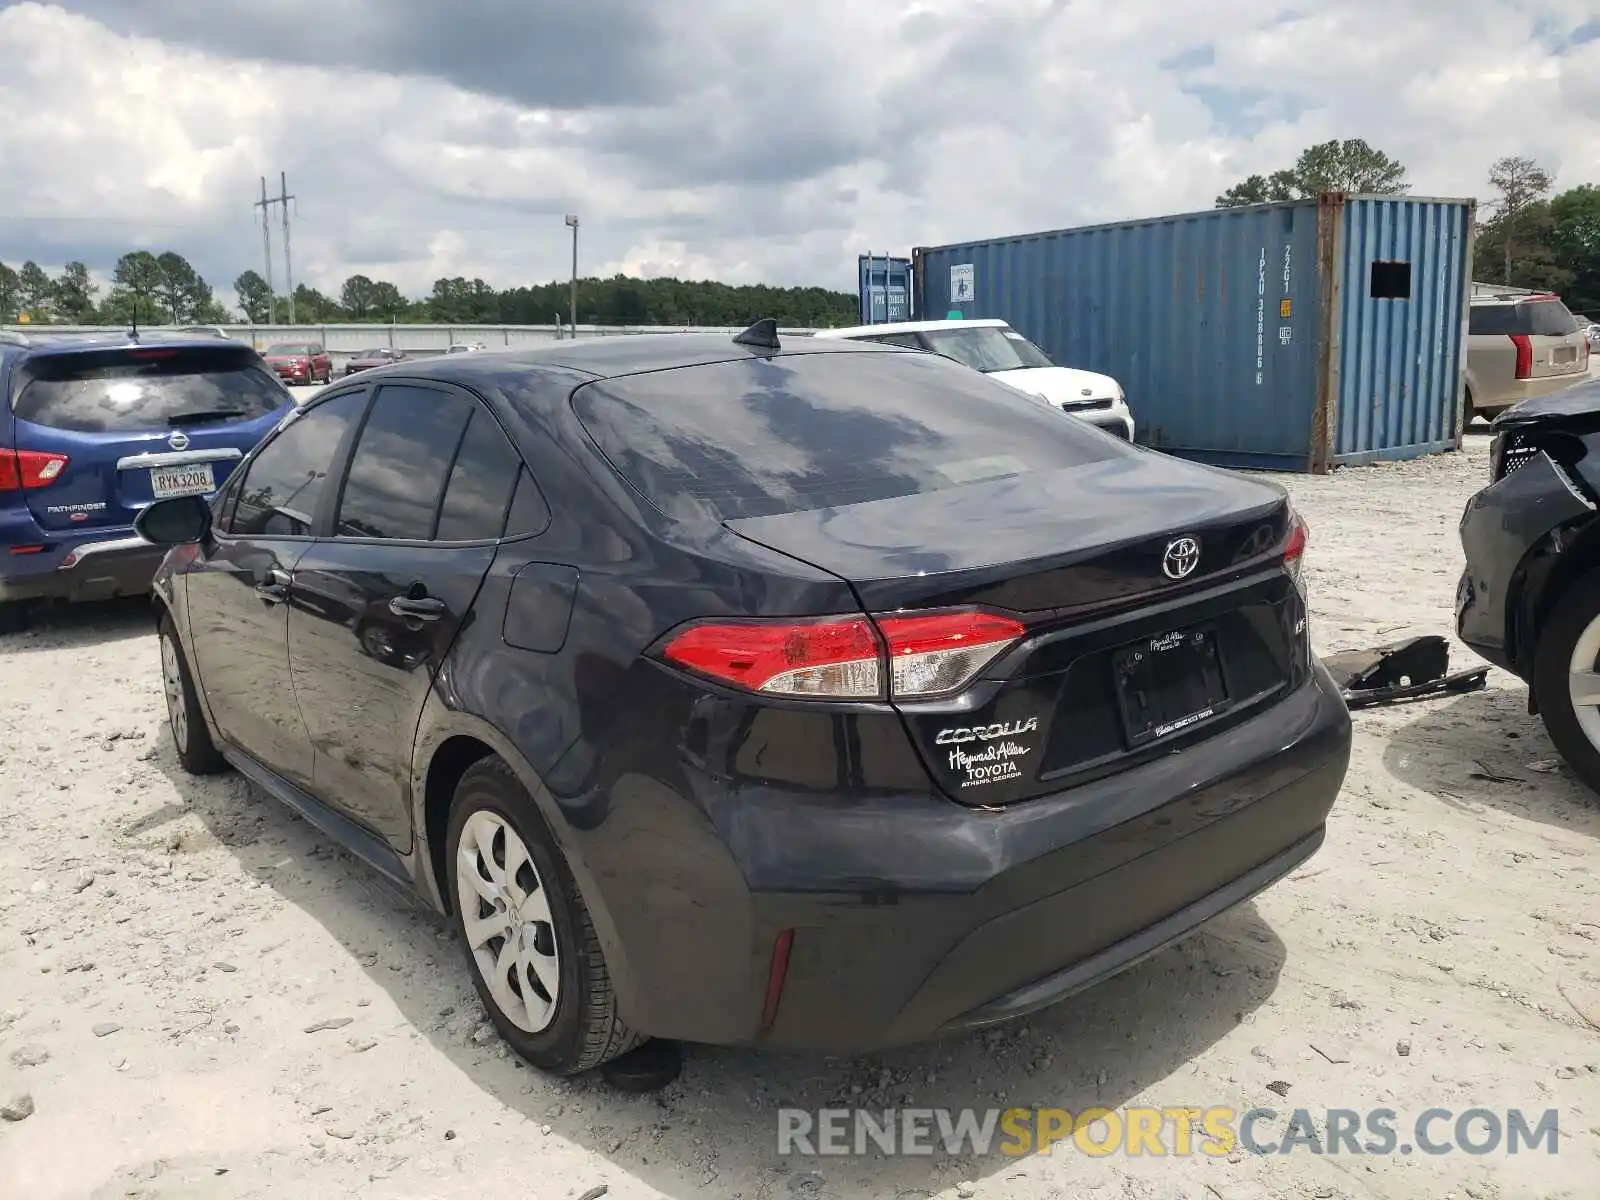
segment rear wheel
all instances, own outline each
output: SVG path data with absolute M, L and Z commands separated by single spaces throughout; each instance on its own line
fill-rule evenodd
M 531 798 L 504 762 L 491 756 L 469 768 L 456 789 L 446 843 L 449 883 L 456 929 L 464 946 L 475 987 L 497 1030 L 519 1055 L 541 1070 L 564 1075 L 586 1072 L 643 1042 L 622 1020 L 595 929 L 568 867 Z
M 0 601 L 0 636 L 24 632 L 27 626 L 27 609 L 22 601 Z
M 1463 414 L 1462 421 L 1463 431 L 1473 423 L 1477 416 L 1474 399 L 1470 388 L 1464 388 Z
M 1554 743 L 1577 775 L 1592 789 L 1600 793 L 1600 571 L 1579 580 L 1561 596 L 1541 629 L 1534 662 L 1534 682 L 1541 716 Z
M 171 616 L 163 616 L 159 633 L 163 686 L 166 698 L 170 732 L 182 767 L 188 774 L 203 775 L 218 774 L 229 766 L 212 741 Z

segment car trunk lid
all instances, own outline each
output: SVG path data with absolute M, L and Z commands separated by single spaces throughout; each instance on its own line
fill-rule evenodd
M 974 805 L 1006 805 L 1128 767 L 1230 727 L 1305 677 L 1307 666 L 1304 598 L 1282 559 L 1295 521 L 1285 493 L 1275 486 L 1149 453 L 1047 473 L 838 508 L 729 521 L 730 530 L 847 579 L 870 615 L 973 606 L 1019 615 L 1028 632 L 990 664 L 975 683 L 953 698 L 895 703 L 931 775 L 952 798 Z

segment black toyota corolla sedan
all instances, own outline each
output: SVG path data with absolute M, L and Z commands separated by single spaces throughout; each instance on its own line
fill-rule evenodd
M 1310 651 L 1300 566 L 1307 534 L 1280 487 L 1134 448 L 940 357 L 879 345 L 778 337 L 768 321 L 743 334 L 614 338 L 504 354 L 437 357 L 336 383 L 286 419 L 214 496 L 154 504 L 139 521 L 144 536 L 171 547 L 155 587 L 171 734 L 188 771 L 237 770 L 452 918 L 480 995 L 505 1039 L 537 1067 L 568 1074 L 592 1067 L 648 1038 L 858 1051 L 986 1025 L 1039 1009 L 1137 962 L 1260 891 L 1315 852 L 1348 764 L 1351 724 L 1339 694 Z

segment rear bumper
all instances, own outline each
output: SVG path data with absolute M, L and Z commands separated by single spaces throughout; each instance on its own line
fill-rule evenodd
M 632 1024 L 655 1036 L 857 1053 L 1009 1020 L 1059 1001 L 1139 962 L 1261 890 L 1316 852 L 1347 768 L 1351 741 L 1350 717 L 1332 681 L 1319 666 L 1309 683 L 1226 735 L 1101 780 L 992 812 L 912 797 L 865 798 L 843 810 L 796 793 L 723 797 L 711 805 L 722 813 L 720 854 L 701 842 L 694 871 L 679 871 L 673 885 L 688 895 L 622 895 L 607 886 L 606 906 L 613 914 L 629 910 L 619 991 Z M 701 912 L 703 922 L 746 937 L 688 938 L 649 928 L 649 910 Z M 791 931 L 787 970 L 773 974 L 774 948 Z M 775 1016 L 764 1028 L 763 1011 L 778 982 Z
M 166 551 L 129 532 L 47 545 L 41 553 L 9 556 L 0 566 L 0 601 L 50 600 L 95 601 L 148 593 L 154 576 Z
M 1473 398 L 1475 411 L 1485 416 L 1494 416 L 1511 408 L 1525 400 L 1558 392 L 1576 384 L 1588 381 L 1593 376 L 1585 370 L 1570 374 L 1515 381 L 1491 397 L 1480 400 L 1475 393 Z

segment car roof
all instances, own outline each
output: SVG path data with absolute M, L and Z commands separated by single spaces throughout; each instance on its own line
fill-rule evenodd
M 557 369 L 581 373 L 597 380 L 734 361 L 825 353 L 900 353 L 897 348 L 859 342 L 821 342 L 809 336 L 782 337 L 777 351 L 735 343 L 732 336 L 720 334 L 667 334 L 623 334 L 563 341 L 535 348 L 503 350 L 471 354 L 442 354 L 410 361 L 399 375 L 460 383 L 469 387 L 494 385 L 497 377 L 518 370 Z
M 899 333 L 929 332 L 944 329 L 975 328 L 996 328 L 1007 327 L 1008 322 L 997 318 L 933 320 L 887 323 L 816 331 L 814 337 L 830 339 L 855 339 Z
M 21 350 L 24 355 L 43 354 L 56 354 L 138 348 L 159 345 L 165 348 L 216 350 L 221 342 L 249 349 L 245 344 L 232 339 L 220 339 L 213 335 L 157 329 L 140 330 L 136 337 L 127 329 L 109 328 L 104 331 L 86 332 L 32 332 L 24 334 L 0 329 L 0 346 L 10 346 Z

